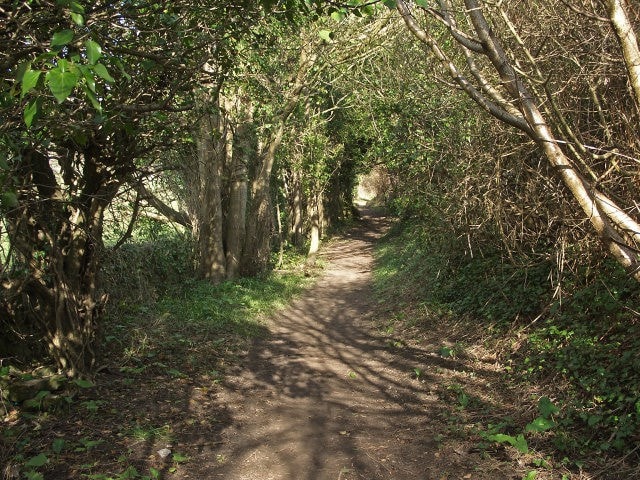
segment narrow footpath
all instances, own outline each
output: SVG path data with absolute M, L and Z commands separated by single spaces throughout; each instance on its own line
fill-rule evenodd
M 378 304 L 372 285 L 373 246 L 390 225 L 387 218 L 365 216 L 354 230 L 326 246 L 321 256 L 328 265 L 319 280 L 287 308 L 277 313 L 269 323 L 270 335 L 254 342 L 238 373 L 225 380 L 218 401 L 228 406 L 229 425 L 220 433 L 221 440 L 188 463 L 188 478 L 238 480 L 306 480 L 490 478 L 508 478 L 494 472 L 479 472 L 472 454 L 446 455 L 439 445 L 446 428 L 446 413 L 436 392 L 436 381 L 430 381 L 429 372 L 416 376 L 414 369 L 428 364 L 436 368 L 456 368 L 455 362 L 414 346 L 393 347 L 382 330 L 376 329 L 371 317 Z

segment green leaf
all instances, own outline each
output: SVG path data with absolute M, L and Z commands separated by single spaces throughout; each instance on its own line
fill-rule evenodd
M 454 353 L 453 349 L 450 348 L 445 346 L 443 346 L 439 348 L 438 353 L 441 357 L 446 358 L 451 357 L 455 354 Z
M 383 4 L 389 8 L 391 9 L 395 9 L 397 5 L 397 4 L 396 0 L 383 0 Z
M 335 11 L 330 15 L 332 19 L 333 19 L 336 21 L 341 21 L 346 17 L 346 13 L 345 12 L 341 10 L 336 10 L 338 11 Z
M 523 480 L 535 480 L 537 476 L 537 471 L 533 470 L 532 470 L 528 472 L 527 473 L 523 478 Z
M 75 1 L 72 1 L 68 3 L 73 12 L 78 13 L 85 13 L 85 9 L 84 6 L 79 3 Z
M 486 438 L 491 441 L 494 441 L 500 443 L 510 443 L 510 444 L 516 440 L 513 436 L 505 434 L 497 433 L 498 434 L 488 435 Z
M 87 380 L 83 379 L 77 379 L 73 380 L 73 383 L 82 388 L 90 388 L 94 386 L 95 385 L 91 382 Z
M 84 19 L 83 15 L 78 13 L 72 12 L 70 15 L 74 23 L 79 26 L 83 26 L 84 24 Z
M 173 460 L 177 463 L 181 463 L 185 462 L 189 460 L 189 457 L 186 456 L 178 453 L 174 453 L 173 456 Z
M 101 63 L 97 63 L 93 68 L 95 73 L 106 81 L 111 83 L 116 81 L 111 76 L 105 66 Z
M 320 30 L 318 33 L 319 37 L 324 40 L 328 42 L 331 42 L 332 40 L 333 32 L 329 30 Z
M 543 417 L 538 417 L 532 422 L 528 424 L 524 429 L 525 433 L 532 432 L 545 432 L 552 428 L 556 425 L 553 421 Z
M 52 38 L 51 43 L 51 47 L 62 46 L 66 45 L 72 41 L 74 37 L 74 33 L 73 30 L 66 29 L 55 33 Z
M 25 466 L 30 467 L 40 467 L 48 463 L 48 458 L 42 453 L 40 453 L 40 454 L 36 456 L 31 458 L 30 460 L 25 463 Z
M 85 84 L 92 92 L 96 93 L 96 84 L 94 75 L 93 71 L 90 67 L 84 66 L 79 66 L 80 71 L 85 80 Z
M 43 480 L 44 478 L 42 474 L 38 472 L 34 471 L 27 471 L 23 473 L 26 479 L 27 480 Z
M 46 79 L 50 89 L 58 103 L 62 103 L 66 98 L 70 96 L 79 79 L 79 76 L 76 69 L 66 61 L 61 59 L 58 63 L 57 67 L 47 72 Z
M 30 128 L 36 116 L 39 112 L 40 108 L 40 103 L 41 105 L 40 99 L 34 99 L 29 102 L 25 108 L 23 116 L 24 116 L 24 120 L 27 128 Z
M 0 204 L 2 207 L 9 208 L 15 208 L 18 204 L 18 200 L 16 194 L 13 192 L 3 192 L 0 196 Z
M 543 432 L 552 428 L 556 425 L 552 420 L 542 417 L 538 417 L 530 423 L 526 425 L 525 429 L 525 433 L 532 432 Z
M 139 475 L 138 471 L 137 470 L 134 466 L 129 466 L 125 471 L 118 475 L 118 479 L 120 480 L 131 479 L 136 479 Z
M 37 393 L 37 395 L 33 398 L 37 401 L 41 400 L 50 395 L 51 393 L 51 392 L 46 390 L 42 390 Z
M 524 454 L 528 453 L 528 445 L 526 439 L 525 439 L 523 434 L 519 434 L 515 439 L 516 440 L 512 444 L 518 451 Z
M 548 418 L 554 414 L 559 413 L 559 408 L 552 403 L 548 397 L 541 397 L 538 403 L 538 408 L 540 412 L 543 417 Z
M 425 8 L 429 8 L 428 1 L 429 0 L 415 0 L 415 4 L 420 7 Z
M 528 453 L 528 445 L 524 436 L 520 433 L 516 438 L 510 435 L 504 434 L 500 434 L 488 435 L 486 438 L 489 440 L 494 441 L 500 443 L 507 443 L 511 445 L 515 448 L 522 453 Z
M 56 454 L 60 454 L 63 450 L 65 446 L 66 441 L 62 438 L 57 438 L 53 440 L 52 445 L 52 449 Z
M 102 55 L 102 50 L 100 45 L 96 42 L 92 40 L 86 40 L 85 44 L 87 52 L 87 58 L 90 64 L 95 65 Z
M 22 77 L 21 92 L 21 99 L 31 90 L 36 86 L 42 71 L 37 70 L 33 70 L 29 69 L 25 71 Z

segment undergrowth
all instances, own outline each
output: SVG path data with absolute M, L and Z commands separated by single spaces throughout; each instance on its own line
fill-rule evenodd
M 466 255 L 464 247 L 434 232 L 428 225 L 406 221 L 397 225 L 380 245 L 377 252 L 376 284 L 382 298 L 393 299 L 398 309 L 412 308 L 411 324 L 419 328 L 422 322 L 427 328 L 434 317 L 464 322 L 468 331 L 479 331 L 505 365 L 506 374 L 511 382 L 522 386 L 523 392 L 529 387 L 552 394 L 561 411 L 547 441 L 558 457 L 585 458 L 603 455 L 625 456 L 635 453 L 640 437 L 640 316 L 638 312 L 640 293 L 638 285 L 611 262 L 605 260 L 597 269 L 564 277 L 561 284 L 562 296 L 549 280 L 553 267 L 541 253 L 539 262 L 509 262 L 499 251 L 473 257 Z
M 83 478 L 100 480 L 165 478 L 169 473 L 179 476 L 182 465 L 188 461 L 185 439 L 197 438 L 205 431 L 213 435 L 226 424 L 226 405 L 218 405 L 215 399 L 216 385 L 224 380 L 227 369 L 238 365 L 238 356 L 242 355 L 252 338 L 268 333 L 265 316 L 284 305 L 310 281 L 301 267 L 304 258 L 290 254 L 285 265 L 277 272 L 256 278 L 225 282 L 219 285 L 194 279 L 191 264 L 191 247 L 187 237 L 164 235 L 151 241 L 136 241 L 121 247 L 108 258 L 103 275 L 104 287 L 111 295 L 101 324 L 95 377 L 76 388 L 59 392 L 39 392 L 57 402 L 44 402 L 29 411 L 18 405 L 0 401 L 0 408 L 4 407 L 4 421 L 0 430 L 0 465 L 7 465 L 0 475 L 37 480 L 45 478 Z M 162 461 L 156 451 L 180 440 L 182 444 L 171 447 L 169 456 Z M 9 374 L 9 368 L 0 369 L 0 380 Z
M 105 267 L 106 288 L 114 295 L 104 323 L 103 336 L 105 358 L 130 362 L 177 349 L 186 344 L 191 346 L 190 355 L 202 350 L 201 360 L 212 359 L 236 349 L 248 339 L 264 333 L 263 316 L 284 305 L 294 295 L 301 291 L 308 279 L 298 267 L 305 260 L 299 255 L 287 253 L 285 266 L 276 272 L 253 278 L 243 278 L 214 285 L 207 281 L 195 279 L 191 260 L 191 249 L 187 238 L 180 236 L 164 236 L 151 242 L 143 242 L 126 245 Z

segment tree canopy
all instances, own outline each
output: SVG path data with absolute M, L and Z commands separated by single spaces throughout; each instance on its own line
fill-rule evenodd
M 640 50 L 637 38 L 640 9 L 626 0 L 529 1 L 439 0 L 251 1 L 57 0 L 12 0 L 0 3 L 0 289 L 0 357 L 21 356 L 19 345 L 27 345 L 26 357 L 46 356 L 68 377 L 88 377 L 94 371 L 98 330 L 110 306 L 104 264 L 135 237 L 136 231 L 168 228 L 181 234 L 189 254 L 182 266 L 190 276 L 214 284 L 262 275 L 284 264 L 287 251 L 305 251 L 312 266 L 321 240 L 333 228 L 357 215 L 354 206 L 356 187 L 366 174 L 378 202 L 406 221 L 418 219 L 430 233 L 433 249 L 451 253 L 450 264 L 463 269 L 468 259 L 494 258 L 514 269 L 513 279 L 532 268 L 540 283 L 536 298 L 513 315 L 535 323 L 585 284 L 622 274 L 624 286 L 609 292 L 616 300 L 635 291 L 640 275 L 640 214 L 637 197 L 640 159 Z M 629 397 L 624 408 L 629 416 L 638 404 Z M 628 308 L 610 314 L 628 320 Z M 475 307 L 485 313 L 489 301 Z

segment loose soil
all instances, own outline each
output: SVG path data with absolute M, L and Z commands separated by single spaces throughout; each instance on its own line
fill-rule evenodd
M 289 307 L 269 320 L 269 336 L 256 340 L 243 362 L 225 381 L 217 400 L 228 407 L 228 426 L 215 435 L 216 443 L 203 448 L 184 469 L 184 478 L 255 480 L 298 479 L 473 479 L 519 478 L 507 463 L 483 458 L 463 441 L 446 442 L 452 434 L 451 423 L 459 421 L 452 412 L 447 390 L 455 376 L 469 377 L 469 368 L 460 361 L 439 356 L 442 338 L 434 339 L 436 343 L 417 342 L 413 345 L 389 335 L 390 329 L 382 328 L 379 317 L 381 308 L 372 286 L 373 246 L 390 225 L 386 217 L 364 215 L 359 226 L 343 237 L 332 241 L 320 256 L 327 265 L 320 279 Z M 495 370 L 485 368 L 483 375 L 497 379 Z

